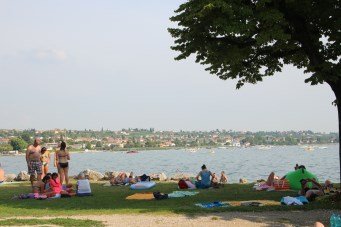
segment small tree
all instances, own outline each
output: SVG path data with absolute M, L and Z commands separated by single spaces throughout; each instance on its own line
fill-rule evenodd
M 13 148 L 14 150 L 23 151 L 27 148 L 28 145 L 27 142 L 20 138 L 14 138 L 10 140 L 10 144 Z
M 236 87 L 239 88 L 246 83 L 254 84 L 262 80 L 266 76 L 271 76 L 280 71 L 285 64 L 290 64 L 300 68 L 304 68 L 306 73 L 312 74 L 305 82 L 315 85 L 321 83 L 327 83 L 333 91 L 336 97 L 335 103 L 338 109 L 339 117 L 339 139 L 341 131 L 341 100 L 340 25 L 341 8 L 339 0 L 302 0 L 298 1 L 287 0 L 190 0 L 183 4 L 175 11 L 176 15 L 169 19 L 177 23 L 179 27 L 168 30 L 175 39 L 175 45 L 171 48 L 181 53 L 175 60 L 185 59 L 192 54 L 196 55 L 196 62 L 208 66 L 206 70 L 224 80 L 229 79 L 238 79 Z M 341 143 L 339 152 L 340 158 L 340 171 L 341 169 Z

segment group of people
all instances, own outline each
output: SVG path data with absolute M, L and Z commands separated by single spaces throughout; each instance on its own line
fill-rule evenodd
M 41 181 L 45 175 L 46 176 L 49 171 L 49 167 L 51 158 L 51 154 L 46 148 L 40 146 L 41 140 L 38 138 L 36 138 L 33 144 L 28 146 L 26 153 L 26 160 L 28 168 L 28 173 L 30 176 L 30 180 L 32 185 L 37 176 L 37 181 Z M 67 185 L 69 182 L 69 174 L 68 176 L 69 166 L 70 155 L 66 148 L 66 144 L 64 141 L 59 144 L 54 156 L 54 166 L 58 168 L 58 173 L 60 176 L 60 181 L 62 185 L 65 182 Z
M 313 179 L 307 178 L 305 179 L 301 179 L 300 182 L 301 186 L 301 190 L 299 191 L 299 195 L 305 196 L 308 200 L 312 200 L 319 196 L 320 196 L 324 195 L 325 190 L 329 190 L 333 188 L 333 185 L 330 180 L 326 180 L 323 186 L 319 183 L 318 183 L 316 179 L 312 178 Z M 265 184 L 270 187 L 273 187 L 275 183 L 280 183 L 286 180 L 286 176 L 280 177 L 276 176 L 274 172 L 271 172 L 268 177 L 267 182 L 266 180 Z M 294 168 L 295 171 L 300 169 L 304 171 L 306 168 L 304 165 L 300 165 L 296 164 Z
M 82 196 L 88 196 L 92 194 L 91 190 L 90 183 L 86 176 L 82 172 L 78 177 L 75 189 L 71 183 L 62 186 L 58 173 L 48 173 L 40 180 L 38 179 L 33 181 L 32 186 L 32 192 L 28 194 L 23 194 L 18 196 L 14 196 L 13 200 L 14 199 L 25 199 L 32 198 L 36 199 L 59 198 L 63 197 Z

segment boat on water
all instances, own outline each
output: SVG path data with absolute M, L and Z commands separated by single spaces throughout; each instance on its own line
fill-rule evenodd
M 271 146 L 261 145 L 257 147 L 259 148 L 257 149 L 262 150 L 269 150 L 273 147 Z
M 315 148 L 311 146 L 307 146 L 305 149 L 305 151 L 313 151 L 314 149 Z
M 135 150 L 132 150 L 130 151 L 125 152 L 128 154 L 134 154 L 139 153 L 139 152 Z
M 215 154 L 215 151 L 214 150 L 209 153 L 214 154 Z
M 199 150 L 196 148 L 191 148 L 186 150 L 189 151 L 191 153 L 195 153 Z
M 317 147 L 320 149 L 327 149 L 328 147 L 323 146 L 321 147 Z

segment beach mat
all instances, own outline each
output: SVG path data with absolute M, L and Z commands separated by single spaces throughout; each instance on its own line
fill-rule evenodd
M 154 198 L 154 196 L 152 192 L 147 192 L 149 193 L 136 193 L 125 198 L 128 200 L 153 200 Z
M 191 196 L 197 195 L 200 192 L 192 191 L 175 191 L 173 192 L 168 194 L 168 197 L 171 198 L 179 198 Z
M 278 201 L 270 200 L 254 200 L 250 201 L 228 201 L 228 203 L 232 206 L 279 206 L 282 204 Z M 261 204 L 263 205 L 260 205 Z

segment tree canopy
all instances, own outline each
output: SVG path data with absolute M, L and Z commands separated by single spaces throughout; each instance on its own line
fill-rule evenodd
M 241 87 L 245 83 L 255 83 L 262 80 L 263 76 L 270 76 L 281 70 L 284 64 L 292 64 L 300 68 L 304 67 L 306 71 L 312 73 L 311 77 L 306 81 L 315 84 L 325 82 L 335 82 L 340 80 L 340 28 L 341 22 L 340 1 L 332 0 L 321 1 L 317 0 L 304 0 L 300 1 L 288 0 L 191 0 L 181 5 L 176 11 L 176 15 L 171 17 L 171 21 L 176 22 L 179 26 L 168 30 L 175 39 L 175 44 L 172 49 L 181 52 L 176 60 L 185 59 L 192 54 L 196 54 L 196 62 L 208 65 L 207 70 L 223 79 L 238 79 L 237 88 Z
M 335 94 L 339 115 L 339 139 L 341 128 L 341 71 L 340 56 L 341 48 L 340 44 L 341 34 L 341 0 L 302 0 L 298 1 L 292 0 L 188 0 L 175 11 L 176 15 L 170 18 L 171 21 L 177 23 L 177 27 L 168 29 L 175 41 L 175 45 L 170 48 L 181 53 L 176 58 L 176 60 L 186 59 L 193 54 L 196 58 L 196 62 L 207 66 L 206 70 L 224 80 L 229 79 L 237 79 L 237 89 L 247 83 L 254 84 L 262 80 L 266 76 L 271 76 L 280 71 L 286 63 L 305 69 L 305 73 L 311 73 L 306 82 L 314 85 L 325 82 L 329 84 Z M 340 146 L 340 170 L 341 168 L 341 144 Z

